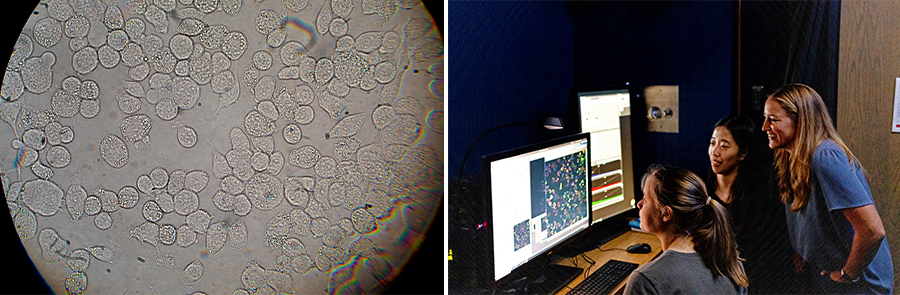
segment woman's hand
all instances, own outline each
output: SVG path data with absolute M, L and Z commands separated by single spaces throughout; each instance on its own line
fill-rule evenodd
M 854 282 L 848 280 L 841 275 L 841 270 L 833 271 L 827 271 L 823 270 L 820 275 L 827 275 L 831 278 L 830 279 L 836 282 L 843 284 L 850 284 Z
M 800 274 L 798 273 L 802 273 L 804 269 L 803 269 L 805 262 L 801 256 L 796 252 L 794 252 L 793 259 L 794 272 Z

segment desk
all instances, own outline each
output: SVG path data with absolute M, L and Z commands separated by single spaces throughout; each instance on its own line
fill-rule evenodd
M 591 250 L 583 253 L 595 262 L 594 266 L 585 271 L 588 276 L 609 260 L 613 259 L 627 262 L 636 263 L 641 265 L 652 260 L 661 252 L 662 248 L 658 238 L 650 233 L 641 232 L 632 230 L 625 233 L 611 240 L 598 249 Z M 652 250 L 650 253 L 642 254 L 635 254 L 629 253 L 623 250 L 608 250 L 611 249 L 624 249 L 629 246 L 638 243 L 646 243 L 650 245 Z M 553 263 L 584 268 L 590 265 L 580 255 L 574 258 L 578 265 L 574 264 L 571 259 L 558 257 L 554 259 Z M 584 280 L 585 274 L 581 274 L 560 291 L 555 294 L 559 295 L 564 295 Z M 615 289 L 614 294 L 621 294 L 624 289 L 625 281 L 623 280 Z M 607 250 L 602 252 L 600 249 Z

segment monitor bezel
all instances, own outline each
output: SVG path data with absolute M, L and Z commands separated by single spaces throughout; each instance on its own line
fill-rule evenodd
M 594 95 L 602 93 L 610 93 L 620 91 L 628 91 L 630 108 L 629 125 L 620 131 L 622 141 L 624 146 L 622 151 L 623 179 L 623 191 L 626 197 L 631 197 L 636 203 L 642 199 L 635 182 L 634 167 L 634 151 L 633 134 L 638 122 L 636 114 L 642 112 L 644 104 L 641 99 L 643 89 L 629 83 L 620 85 L 610 85 L 586 88 L 575 88 L 571 89 L 570 101 L 570 117 L 574 119 L 573 126 L 578 132 L 589 133 L 583 131 L 581 112 L 582 111 L 581 96 Z M 599 221 L 595 221 L 596 217 L 591 209 L 591 225 L 597 224 L 603 221 L 611 219 L 636 209 L 636 205 L 628 209 L 624 209 Z
M 583 140 L 587 142 L 586 164 L 590 165 L 590 152 L 591 145 L 589 133 L 577 133 L 500 152 L 483 156 L 482 159 L 482 169 L 485 180 L 485 196 L 483 199 L 483 206 L 485 221 L 485 225 L 483 229 L 485 262 L 490 265 L 486 271 L 484 281 L 490 282 L 491 284 L 498 285 L 510 282 L 512 278 L 516 278 L 516 271 L 522 268 L 543 255 L 545 255 L 565 245 L 572 240 L 578 237 L 592 226 L 592 213 L 590 209 L 590 197 L 585 199 L 585 204 L 588 209 L 588 221 L 585 226 L 572 233 L 566 238 L 546 248 L 542 251 L 533 255 L 520 266 L 514 269 L 509 273 L 495 281 L 494 248 L 493 211 L 492 203 L 491 170 L 490 168 L 491 162 L 516 156 L 562 144 Z M 586 193 L 590 193 L 589 187 Z

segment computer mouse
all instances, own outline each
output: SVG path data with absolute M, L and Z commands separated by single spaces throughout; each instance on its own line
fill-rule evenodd
M 638 244 L 635 244 L 630 246 L 625 250 L 629 253 L 641 253 L 641 254 L 645 253 L 649 253 L 653 250 L 652 249 L 650 245 L 646 243 L 642 243 Z

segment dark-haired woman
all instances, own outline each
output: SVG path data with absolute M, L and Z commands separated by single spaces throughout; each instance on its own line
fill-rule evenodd
M 709 195 L 723 204 L 731 217 L 732 228 L 749 281 L 748 294 L 783 294 L 796 293 L 796 279 L 791 269 L 792 250 L 787 235 L 783 206 L 770 190 L 771 158 L 764 154 L 761 145 L 756 143 L 754 136 L 756 128 L 751 120 L 742 116 L 727 116 L 716 123 L 710 141 L 708 152 L 710 163 L 710 170 L 706 182 Z
M 746 294 L 748 281 L 738 257 L 738 253 L 725 208 L 717 201 L 709 197 L 705 185 L 700 177 L 686 169 L 654 165 L 642 178 L 643 198 L 638 204 L 642 230 L 649 232 L 657 236 L 661 243 L 663 252 L 659 257 L 637 268 L 627 280 L 624 294 Z

